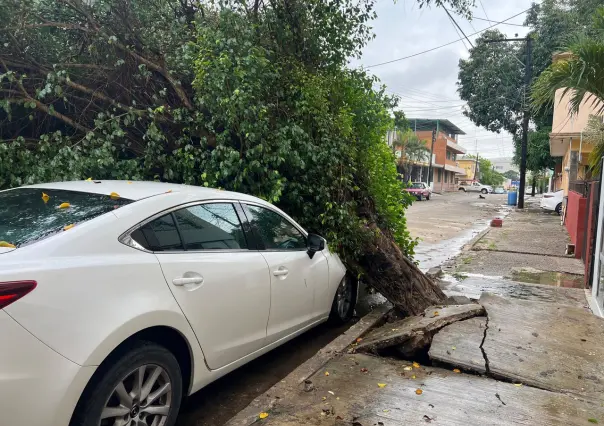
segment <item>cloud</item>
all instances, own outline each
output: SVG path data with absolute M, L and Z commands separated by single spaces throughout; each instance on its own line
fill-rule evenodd
M 456 85 L 459 59 L 468 57 L 469 53 L 461 41 L 437 50 L 393 63 L 369 68 L 391 92 L 402 95 L 400 105 L 408 116 L 449 119 L 465 131 L 468 135 L 459 139 L 462 144 L 474 151 L 476 142 L 485 157 L 511 156 L 514 152 L 510 135 L 498 135 L 476 127 L 462 113 L 462 101 L 458 98 Z M 377 17 L 372 26 L 377 37 L 364 48 L 362 57 L 351 61 L 350 67 L 368 66 L 415 54 L 457 40 L 460 36 L 442 8 L 419 9 L 417 0 L 379 0 L 376 9 Z M 489 19 L 494 22 L 506 19 L 530 7 L 532 0 L 480 0 L 473 11 L 474 16 L 485 18 L 485 9 Z M 486 21 L 475 20 L 471 23 L 461 17 L 453 15 L 456 21 L 467 35 L 484 29 L 493 24 Z M 499 29 L 510 36 L 526 34 L 526 29 L 515 26 L 498 25 Z M 508 22 L 523 24 L 524 14 Z M 469 36 L 472 41 L 478 36 Z M 465 41 L 466 47 L 471 46 Z

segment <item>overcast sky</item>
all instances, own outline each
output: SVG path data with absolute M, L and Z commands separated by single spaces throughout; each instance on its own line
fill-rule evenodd
M 475 126 L 462 113 L 464 102 L 458 97 L 456 84 L 459 58 L 468 58 L 469 54 L 462 41 L 407 59 L 375 67 L 369 66 L 415 54 L 461 38 L 443 8 L 434 7 L 420 10 L 415 0 L 378 0 L 376 10 L 378 16 L 373 25 L 376 38 L 365 48 L 361 59 L 351 61 L 351 66 L 365 66 L 380 79 L 390 92 L 401 96 L 401 106 L 407 117 L 418 118 L 435 118 L 448 119 L 468 134 L 460 137 L 460 143 L 473 154 L 477 145 L 480 155 L 488 158 L 499 157 L 511 157 L 513 153 L 513 143 L 508 133 L 496 134 Z M 492 23 L 477 19 L 470 22 L 459 16 L 451 14 L 472 42 L 479 35 L 470 35 L 528 9 L 533 0 L 479 0 L 472 14 L 477 18 L 490 19 Z M 495 27 L 510 37 L 527 35 L 527 28 L 501 24 Z M 506 23 L 522 24 L 525 17 L 524 13 Z M 464 39 L 466 47 L 471 47 Z

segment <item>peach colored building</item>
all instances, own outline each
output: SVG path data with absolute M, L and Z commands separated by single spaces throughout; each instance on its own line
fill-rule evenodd
M 570 93 L 563 95 L 564 89 L 557 89 L 555 96 L 552 129 L 550 136 L 550 154 L 554 157 L 558 157 L 562 159 L 561 165 L 555 168 L 552 185 L 552 191 L 564 190 L 564 195 L 568 195 L 569 187 L 571 182 L 584 180 L 588 178 L 588 169 L 589 155 L 594 147 L 583 140 L 583 133 L 590 115 L 597 115 L 598 105 L 593 105 L 588 101 L 584 100 L 577 114 L 570 114 Z M 553 56 L 553 62 L 564 60 L 569 57 L 569 53 L 562 53 Z

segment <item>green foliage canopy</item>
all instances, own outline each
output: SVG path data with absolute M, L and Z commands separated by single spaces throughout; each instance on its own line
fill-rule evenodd
M 410 202 L 397 179 L 394 157 L 383 138 L 393 123 L 389 113 L 396 101 L 375 88 L 376 80 L 362 71 L 348 70 L 346 63 L 372 36 L 368 23 L 375 17 L 373 0 L 331 0 L 248 2 L 239 1 L 201 2 L 190 0 L 95 0 L 0 0 L 0 93 L 0 189 L 38 182 L 89 178 L 104 179 L 159 180 L 222 188 L 254 194 L 279 205 L 310 230 L 325 236 L 357 274 L 364 272 L 358 261 L 378 233 L 395 241 L 405 254 L 412 255 L 415 243 L 406 230 L 404 210 Z M 460 8 L 467 2 L 454 1 Z

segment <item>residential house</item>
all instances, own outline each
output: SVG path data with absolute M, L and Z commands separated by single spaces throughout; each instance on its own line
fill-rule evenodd
M 581 106 L 577 114 L 570 114 L 570 93 L 563 95 L 564 89 L 558 89 L 555 95 L 552 129 L 550 136 L 550 154 L 554 157 L 558 157 L 562 160 L 556 165 L 552 186 L 552 191 L 564 190 L 565 197 L 569 193 L 569 189 L 583 184 L 580 182 L 590 177 L 588 167 L 589 155 L 594 146 L 583 141 L 583 133 L 590 115 L 597 115 L 597 106 L 585 100 Z M 563 60 L 568 57 L 569 53 L 554 54 L 553 61 Z
M 595 222 L 594 218 L 596 209 L 595 203 L 591 202 L 596 198 L 591 196 L 588 204 L 588 193 L 595 193 L 596 187 L 587 182 L 591 177 L 588 166 L 589 155 L 593 149 L 592 145 L 583 140 L 583 132 L 587 125 L 589 116 L 598 114 L 598 105 L 593 105 L 591 101 L 584 100 L 576 114 L 571 113 L 570 103 L 571 93 L 564 94 L 564 89 L 557 89 L 555 96 L 552 129 L 550 136 L 550 154 L 560 159 L 555 168 L 551 183 L 553 191 L 563 190 L 565 198 L 564 215 L 564 223 L 574 246 L 575 256 L 584 260 L 586 265 L 586 280 L 589 276 L 593 246 L 592 242 L 595 231 Z M 553 61 L 564 60 L 569 57 L 569 53 L 554 54 Z
M 425 141 L 427 147 L 432 149 L 432 144 L 433 132 L 436 131 L 433 149 L 432 167 L 433 171 L 431 185 L 434 191 L 438 192 L 453 191 L 457 190 L 458 176 L 465 174 L 465 170 L 458 165 L 456 156 L 465 154 L 466 150 L 457 143 L 457 136 L 466 134 L 449 120 L 443 119 L 434 119 L 408 118 L 411 128 L 420 140 Z
M 472 181 L 476 180 L 480 170 L 479 165 L 475 158 L 463 157 L 457 160 L 458 165 L 464 170 L 464 174 L 459 176 L 459 181 Z

